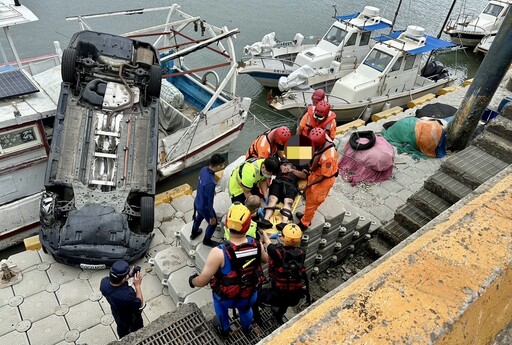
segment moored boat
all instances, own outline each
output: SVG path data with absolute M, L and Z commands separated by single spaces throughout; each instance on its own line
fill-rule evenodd
M 364 117 L 368 117 L 372 114 L 381 111 L 385 107 L 402 106 L 410 100 L 432 92 L 436 92 L 442 88 L 452 84 L 455 78 L 450 76 L 442 64 L 434 61 L 425 66 L 422 62 L 422 54 L 438 49 L 454 46 L 454 44 L 426 35 L 423 28 L 415 26 L 409 26 L 405 32 L 395 32 L 388 36 L 379 37 L 375 45 L 356 70 L 337 80 L 332 87 L 325 89 L 327 99 L 331 105 L 331 110 L 335 112 L 337 122 L 345 122 Z M 277 110 L 285 110 L 297 117 L 302 116 L 311 100 L 313 88 L 292 89 L 273 99 L 270 106 Z
M 498 31 L 502 23 L 512 4 L 512 0 L 490 0 L 482 12 L 476 16 L 471 13 L 463 13 L 456 17 L 449 20 L 443 31 L 450 36 L 452 42 L 462 46 L 471 47 L 476 47 L 485 36 L 494 36 Z

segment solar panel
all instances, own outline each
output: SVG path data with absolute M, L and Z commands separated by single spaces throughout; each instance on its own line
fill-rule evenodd
M 38 92 L 39 90 L 21 70 L 13 70 L 0 73 L 0 99 L 24 95 L 32 93 Z

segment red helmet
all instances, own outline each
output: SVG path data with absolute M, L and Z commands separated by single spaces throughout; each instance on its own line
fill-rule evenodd
M 285 126 L 282 126 L 277 128 L 276 127 L 274 139 L 278 144 L 285 145 L 288 141 L 292 135 L 290 130 L 289 128 Z
M 315 104 L 324 99 L 325 95 L 325 94 L 324 90 L 320 89 L 316 89 L 313 93 L 311 98 L 313 103 L 314 104 Z
M 319 147 L 323 145 L 326 139 L 326 136 L 325 129 L 318 127 L 316 127 L 311 130 L 309 134 L 309 138 L 311 142 L 314 147 Z
M 314 117 L 319 120 L 323 120 L 324 119 L 329 115 L 331 107 L 330 103 L 326 101 L 322 100 L 323 101 L 318 102 L 316 106 L 315 105 L 315 110 Z

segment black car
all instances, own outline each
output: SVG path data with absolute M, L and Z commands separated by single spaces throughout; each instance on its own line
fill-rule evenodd
M 92 268 L 109 266 L 117 260 L 133 261 L 145 254 L 151 241 L 154 221 L 154 198 L 157 173 L 158 121 L 158 100 L 160 92 L 162 74 L 158 53 L 150 44 L 111 34 L 89 31 L 80 31 L 73 36 L 68 47 L 63 52 L 61 71 L 63 80 L 57 110 L 40 211 L 40 240 L 44 250 L 52 255 L 58 262 Z

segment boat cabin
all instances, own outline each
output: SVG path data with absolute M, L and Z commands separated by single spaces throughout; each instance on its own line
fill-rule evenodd
M 363 11 L 359 13 L 336 17 L 339 21 L 333 23 L 332 25 L 317 45 L 298 54 L 295 60 L 295 64 L 299 66 L 307 65 L 315 69 L 330 67 L 332 61 L 344 62 L 344 64 L 357 65 L 369 50 L 370 39 L 372 31 L 391 27 L 391 23 L 379 15 L 380 9 L 366 5 Z
M 429 78 L 419 75 L 421 64 L 421 53 L 435 49 L 427 44 L 427 38 L 435 39 L 424 34 L 424 29 L 417 26 L 409 26 L 405 32 L 399 32 L 383 38 L 379 38 L 377 43 L 368 54 L 356 70 L 336 82 L 331 92 L 331 96 L 338 96 L 348 103 L 364 101 L 370 98 L 385 95 L 390 95 L 406 91 L 414 88 L 423 86 L 429 82 Z

